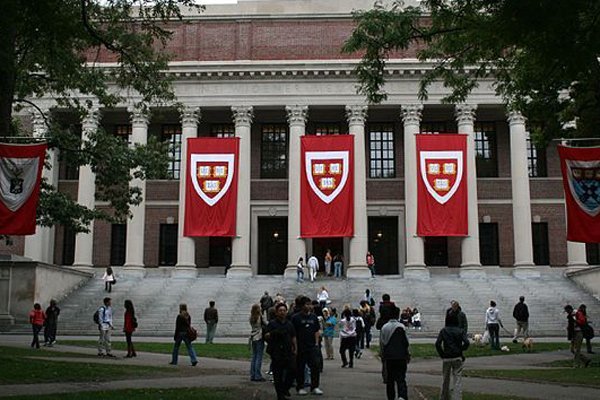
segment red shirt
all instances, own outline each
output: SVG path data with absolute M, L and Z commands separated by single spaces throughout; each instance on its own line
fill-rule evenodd
M 125 311 L 124 318 L 124 326 L 123 331 L 126 333 L 132 333 L 135 331 L 134 318 L 133 313 L 130 311 Z
M 29 314 L 30 323 L 34 325 L 43 325 L 46 318 L 44 311 L 40 309 L 40 310 L 33 309 Z

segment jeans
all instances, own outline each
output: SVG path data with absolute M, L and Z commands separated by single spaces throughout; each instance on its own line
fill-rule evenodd
M 56 322 L 46 322 L 46 324 L 44 328 L 44 342 L 49 344 L 55 341 L 56 340 L 56 336 L 57 326 Z
M 112 283 L 112 281 L 106 281 L 105 284 L 105 291 L 109 292 L 109 294 L 112 290 L 113 281 Z
M 207 327 L 206 338 L 205 343 L 210 344 L 208 343 L 212 344 L 214 339 L 215 334 L 217 325 L 217 323 L 209 322 L 208 324 L 207 322 Z
M 297 272 L 297 282 L 302 282 L 304 279 L 304 273 L 303 271 L 298 269 Z
M 333 336 L 323 336 L 323 341 L 324 341 L 327 359 L 333 359 L 334 357 L 333 344 L 333 340 L 334 340 Z
M 311 389 L 318 388 L 320 383 L 320 374 L 317 350 L 318 351 L 320 350 L 316 347 L 312 348 L 299 351 L 296 357 L 296 389 L 298 390 L 302 389 L 304 384 L 305 370 L 306 364 L 310 369 L 311 385 Z
M 366 348 L 370 348 L 370 344 L 372 339 L 371 326 L 370 324 L 366 324 L 364 333 L 366 341 Z
M 250 371 L 251 380 L 258 380 L 262 379 L 261 369 L 262 365 L 263 354 L 265 346 L 264 340 L 259 340 L 251 342 L 252 351 L 252 355 Z
M 32 324 L 33 338 L 31 345 L 31 347 L 33 347 L 40 348 L 39 339 L 39 334 L 43 326 L 43 325 Z
M 462 399 L 462 381 L 463 361 L 459 358 L 455 358 L 451 359 L 443 359 L 443 380 L 440 397 L 440 400 L 458 400 Z M 452 379 L 452 386 L 449 384 Z
M 340 278 L 342 275 L 342 263 L 340 262 L 334 262 L 334 275 L 336 278 Z
M 271 363 L 273 375 L 275 389 L 277 394 L 277 400 L 283 400 L 288 398 L 285 395 L 288 391 L 292 385 L 294 378 L 294 367 L 293 360 L 288 359 L 272 358 L 272 363 Z
M 339 351 L 341 356 L 343 366 L 350 365 L 348 366 L 353 367 L 354 354 L 356 347 L 356 336 L 346 337 L 340 338 L 341 344 L 340 342 L 340 347 Z M 346 356 L 346 350 L 350 351 L 349 352 L 349 364 Z
M 528 322 L 526 321 L 517 321 L 517 327 L 514 332 L 513 340 L 517 340 L 518 337 L 522 335 L 525 338 L 529 337 L 528 326 Z
M 177 365 L 178 360 L 179 350 L 182 340 L 185 344 L 190 358 L 191 363 L 193 364 L 197 363 L 197 359 L 196 354 L 191 342 L 189 340 L 186 332 L 182 332 L 177 335 L 174 346 L 172 354 L 172 359 L 171 364 Z
M 385 360 L 387 377 L 386 384 L 386 392 L 388 400 L 393 400 L 397 399 L 395 390 L 397 389 L 398 398 L 408 399 L 406 379 L 407 365 L 406 360 Z
M 375 264 L 371 264 L 373 265 L 368 265 L 368 267 L 371 273 L 372 277 L 376 276 L 375 275 Z
M 495 323 L 491 323 L 487 325 L 487 327 L 490 337 L 490 344 L 492 349 L 498 350 L 500 349 L 499 336 L 499 324 Z
M 111 329 L 100 329 L 99 333 L 98 350 L 98 354 L 102 354 L 106 351 L 106 354 L 111 354 L 111 333 L 112 333 Z

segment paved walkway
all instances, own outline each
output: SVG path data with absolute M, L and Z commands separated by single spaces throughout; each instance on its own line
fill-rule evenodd
M 0 396 L 29 395 L 135 388 L 227 387 L 244 387 L 253 389 L 253 399 L 274 399 L 274 391 L 270 383 L 251 383 L 248 376 L 249 363 L 245 361 L 219 360 L 200 357 L 198 366 L 193 368 L 186 364 L 190 360 L 185 356 L 180 359 L 180 365 L 174 368 L 181 369 L 181 376 L 161 378 L 126 380 L 105 382 L 55 383 L 23 385 L 0 385 Z M 377 358 L 370 352 L 366 351 L 360 360 L 356 360 L 354 369 L 341 369 L 339 360 L 325 361 L 321 387 L 325 393 L 324 398 L 338 400 L 385 399 L 385 387 L 381 384 L 380 364 Z M 600 389 L 577 387 L 575 397 L 573 387 L 556 384 L 541 384 L 493 379 L 463 378 L 464 391 L 506 395 L 534 399 L 557 400 L 561 399 L 596 400 L 600 397 Z M 500 356 L 472 358 L 467 360 L 467 369 L 480 368 L 490 369 L 511 368 L 527 368 L 532 365 L 563 358 L 570 359 L 571 355 L 566 351 L 538 354 L 515 354 Z M 441 383 L 441 362 L 437 360 L 417 360 L 409 365 L 408 381 L 411 399 L 427 399 L 419 392 L 418 387 L 438 387 Z M 63 361 L 104 363 L 137 366 L 167 366 L 171 356 L 163 354 L 138 353 L 138 357 L 134 359 L 65 358 L 61 357 Z M 27 347 L 29 336 L 0 336 L 0 345 Z M 95 349 L 57 345 L 54 351 L 64 351 L 95 355 Z M 170 341 L 170 337 L 159 340 Z

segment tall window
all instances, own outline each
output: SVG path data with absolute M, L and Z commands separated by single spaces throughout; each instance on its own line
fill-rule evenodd
M 544 222 L 540 222 L 538 223 L 532 223 L 533 256 L 535 265 L 549 265 L 549 247 L 548 228 L 548 224 Z
M 177 124 L 170 125 L 163 125 L 162 128 L 161 139 L 168 143 L 168 152 L 169 160 L 166 178 L 169 179 L 179 179 L 180 175 L 181 161 L 181 125 Z
M 395 161 L 393 124 L 377 124 L 369 126 L 369 146 L 370 168 L 370 178 L 391 178 L 395 177 Z
M 496 127 L 494 122 L 477 122 L 475 125 L 475 147 L 476 159 L 477 177 L 498 177 L 497 153 L 496 132 Z
M 314 128 L 314 135 L 320 136 L 325 135 L 330 135 L 339 134 L 341 133 L 340 126 L 338 123 L 318 123 Z
M 453 123 L 449 121 L 428 121 L 420 123 L 420 133 L 427 134 L 452 133 L 456 131 Z
M 261 139 L 261 178 L 287 178 L 287 126 L 284 124 L 267 124 L 262 126 Z
M 546 160 L 545 153 L 544 149 L 538 150 L 533 141 L 528 136 L 527 141 L 527 147 L 528 169 L 529 177 L 547 177 Z
M 159 235 L 159 266 L 174 266 L 177 262 L 177 244 L 178 224 L 160 224 Z
M 482 265 L 499 265 L 499 248 L 498 225 L 497 223 L 479 223 L 480 247 L 480 260 Z
M 62 265 L 73 265 L 74 261 L 75 246 L 76 236 L 75 232 L 70 228 L 64 226 L 63 237 L 63 244 L 62 261 Z
M 228 138 L 235 137 L 235 124 L 231 123 L 232 124 L 215 124 L 211 126 L 211 136 L 221 138 Z
M 587 243 L 586 246 L 586 255 L 587 263 L 590 265 L 600 265 L 600 244 L 598 243 Z
M 121 124 L 119 125 L 115 125 L 114 128 L 114 135 L 119 138 L 127 145 L 130 141 L 130 137 L 132 133 L 132 125 L 130 124 Z
M 59 179 L 70 180 L 77 180 L 79 177 L 79 167 L 70 163 L 67 156 L 65 152 L 59 152 Z M 77 136 L 75 137 L 81 138 L 82 132 L 82 124 L 75 124 L 64 128 L 68 130 L 70 135 Z
M 115 266 L 120 266 L 125 263 L 126 249 L 126 234 L 127 224 L 112 224 L 111 231 L 110 265 Z

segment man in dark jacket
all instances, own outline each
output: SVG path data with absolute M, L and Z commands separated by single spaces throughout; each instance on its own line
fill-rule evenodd
M 287 318 L 287 306 L 283 303 L 277 303 L 274 307 L 276 317 L 269 322 L 265 330 L 265 339 L 268 343 L 267 352 L 270 356 L 272 361 L 271 365 L 277 396 L 277 400 L 288 400 L 290 396 L 289 390 L 292 384 L 294 377 L 294 360 L 297 352 L 296 341 L 296 333 L 292 324 Z
M 376 329 L 381 330 L 384 325 L 390 320 L 393 309 L 397 306 L 390 300 L 390 294 L 382 294 L 382 301 L 379 306 L 379 318 L 376 322 Z
M 525 297 L 520 295 L 519 301 L 514 307 L 513 312 L 513 316 L 516 320 L 517 326 L 515 329 L 513 339 L 513 343 L 517 343 L 517 338 L 522 335 L 525 339 L 529 336 L 528 331 L 528 321 L 529 315 L 528 306 L 524 303 Z
M 211 300 L 209 303 L 209 307 L 205 309 L 204 314 L 204 320 L 207 326 L 206 339 L 206 344 L 212 344 L 215 336 L 216 328 L 218 321 L 218 311 L 215 307 L 215 302 Z
M 406 334 L 405 327 L 399 320 L 400 312 L 399 308 L 394 306 L 390 311 L 390 319 L 382 328 L 380 333 L 381 357 L 384 366 L 387 400 L 404 399 L 408 399 L 406 378 L 407 366 L 410 361 L 409 342 Z M 398 392 L 398 397 L 396 397 L 396 387 Z
M 439 400 L 462 399 L 462 387 L 461 382 L 464 359 L 463 353 L 469 346 L 469 342 L 465 331 L 458 326 L 459 321 L 457 313 L 451 312 L 447 314 L 445 321 L 445 327 L 440 331 L 435 344 L 438 353 L 443 361 L 443 384 Z M 450 379 L 452 377 L 453 384 L 450 388 Z
M 458 321 L 458 327 L 464 330 L 466 335 L 467 333 L 468 335 L 468 321 L 466 315 L 462 310 L 458 301 L 454 300 L 450 301 L 451 307 L 447 309 L 446 314 L 447 315 L 451 313 L 453 313 L 457 315 Z
M 303 296 L 298 301 L 298 305 L 301 306 L 301 311 L 294 314 L 291 319 L 292 324 L 296 332 L 297 342 L 296 369 L 296 389 L 299 395 L 305 395 L 309 393 L 303 388 L 305 373 L 305 366 L 310 367 L 311 385 L 311 393 L 314 395 L 322 395 L 323 391 L 319 388 L 320 380 L 319 350 L 320 324 L 318 318 L 313 311 L 313 306 L 310 298 Z

